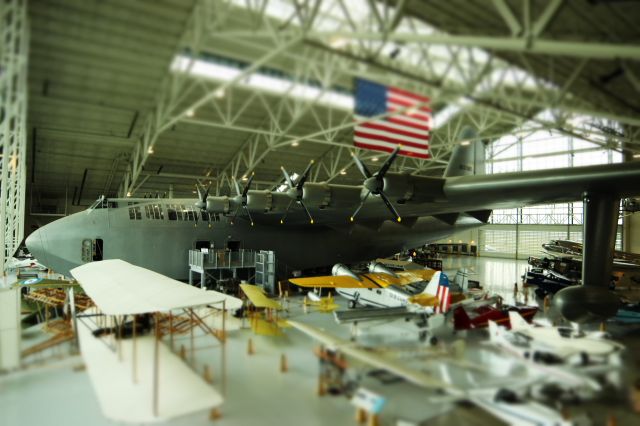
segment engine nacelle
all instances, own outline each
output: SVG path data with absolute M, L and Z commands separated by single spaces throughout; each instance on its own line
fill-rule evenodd
M 310 207 L 314 207 L 322 209 L 326 207 L 330 204 L 331 200 L 331 191 L 329 185 L 326 183 L 318 183 L 308 182 L 303 187 L 303 201 Z
M 271 192 L 267 190 L 261 191 L 256 191 L 250 190 L 247 194 L 247 206 L 250 210 L 255 211 L 264 211 L 264 212 L 272 210 L 273 204 L 272 196 Z
M 370 273 L 378 273 L 388 275 L 397 278 L 397 275 L 392 271 L 385 266 L 380 263 L 376 262 L 371 262 L 368 269 Z
M 339 263 L 338 263 L 333 266 L 332 271 L 332 275 L 335 276 L 348 276 L 353 278 L 357 280 L 357 281 L 361 281 L 361 278 L 347 267 L 346 265 Z
M 329 206 L 336 208 L 346 207 L 349 208 L 355 208 L 360 202 L 363 193 L 362 187 L 345 185 L 333 184 L 329 185 L 330 193 L 330 199 Z
M 383 190 L 386 195 L 393 200 L 406 201 L 413 198 L 414 190 L 414 186 L 409 174 L 397 174 L 387 173 L 383 179 L 384 183 Z
M 208 198 L 206 202 L 206 211 L 210 213 L 219 213 L 228 214 L 230 211 L 230 199 L 226 195 L 221 197 L 216 197 Z

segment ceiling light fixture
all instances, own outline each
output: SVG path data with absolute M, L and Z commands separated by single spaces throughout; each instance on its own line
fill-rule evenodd
M 223 88 L 219 88 L 214 91 L 214 97 L 219 99 L 224 97 L 225 95 L 225 89 Z
M 153 146 L 149 146 L 148 151 L 147 150 L 148 154 L 154 154 L 154 150 Z
M 470 145 L 470 141 L 469 140 L 465 140 L 459 143 L 461 144 L 459 145 L 466 146 Z
M 185 114 L 187 118 L 188 117 L 193 117 L 195 115 L 195 111 L 192 109 L 188 109 Z
M 346 175 L 347 173 L 348 172 L 344 169 L 343 168 L 340 172 L 341 175 Z
M 633 155 L 633 158 L 640 158 L 640 153 L 637 153 Z
M 291 146 L 294 147 L 295 147 L 299 146 L 299 141 L 297 140 L 295 140 L 291 142 Z
M 373 157 L 371 160 L 371 161 L 376 162 L 378 161 L 378 157 Z

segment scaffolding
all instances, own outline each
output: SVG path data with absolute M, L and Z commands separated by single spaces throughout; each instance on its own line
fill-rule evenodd
M 254 270 L 255 275 L 256 262 L 258 253 L 255 251 L 242 249 L 237 251 L 222 250 L 189 250 L 189 284 L 194 285 L 194 274 L 200 274 L 200 287 L 205 288 L 207 278 L 211 278 L 216 283 L 221 280 L 226 272 L 230 274 L 234 279 L 238 279 L 238 270 Z
M 0 174 L 0 218 L 2 225 L 0 233 L 0 245 L 3 251 L 0 257 L 0 269 L 4 271 L 7 259 L 13 256 L 23 239 L 24 228 L 26 162 L 26 137 L 28 36 L 28 28 L 26 0 L 8 0 L 0 2 L 0 73 L 0 147 L 1 151 Z

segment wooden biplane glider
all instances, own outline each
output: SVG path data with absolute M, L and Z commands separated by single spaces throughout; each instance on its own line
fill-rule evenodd
M 162 331 L 160 327 L 161 312 L 169 314 L 176 310 L 188 310 L 190 318 L 196 317 L 194 307 L 213 306 L 219 309 L 235 310 L 241 307 L 242 300 L 221 293 L 195 288 L 143 268 L 116 259 L 89 263 L 70 271 L 97 306 L 78 315 L 78 333 L 82 355 L 90 378 L 105 417 L 117 421 L 131 423 L 144 423 L 161 421 L 199 411 L 216 409 L 223 401 L 222 396 L 191 368 L 163 342 L 162 336 L 173 331 Z M 196 318 L 193 322 L 202 328 L 208 334 L 214 334 L 203 321 Z M 131 334 L 123 333 L 121 329 L 131 323 L 126 320 L 132 318 Z M 145 335 L 145 323 L 156 331 Z M 225 339 L 220 339 L 223 351 Z

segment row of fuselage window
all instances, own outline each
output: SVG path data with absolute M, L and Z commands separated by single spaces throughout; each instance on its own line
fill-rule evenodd
M 219 222 L 221 218 L 219 213 L 209 213 L 205 211 L 198 211 L 191 206 L 178 204 L 168 204 L 166 207 L 168 220 L 173 221 L 190 221 Z M 141 220 L 143 207 L 146 218 L 150 220 L 164 220 L 165 216 L 163 206 L 159 204 L 149 204 L 142 206 L 133 206 L 129 207 L 129 218 L 132 220 Z

